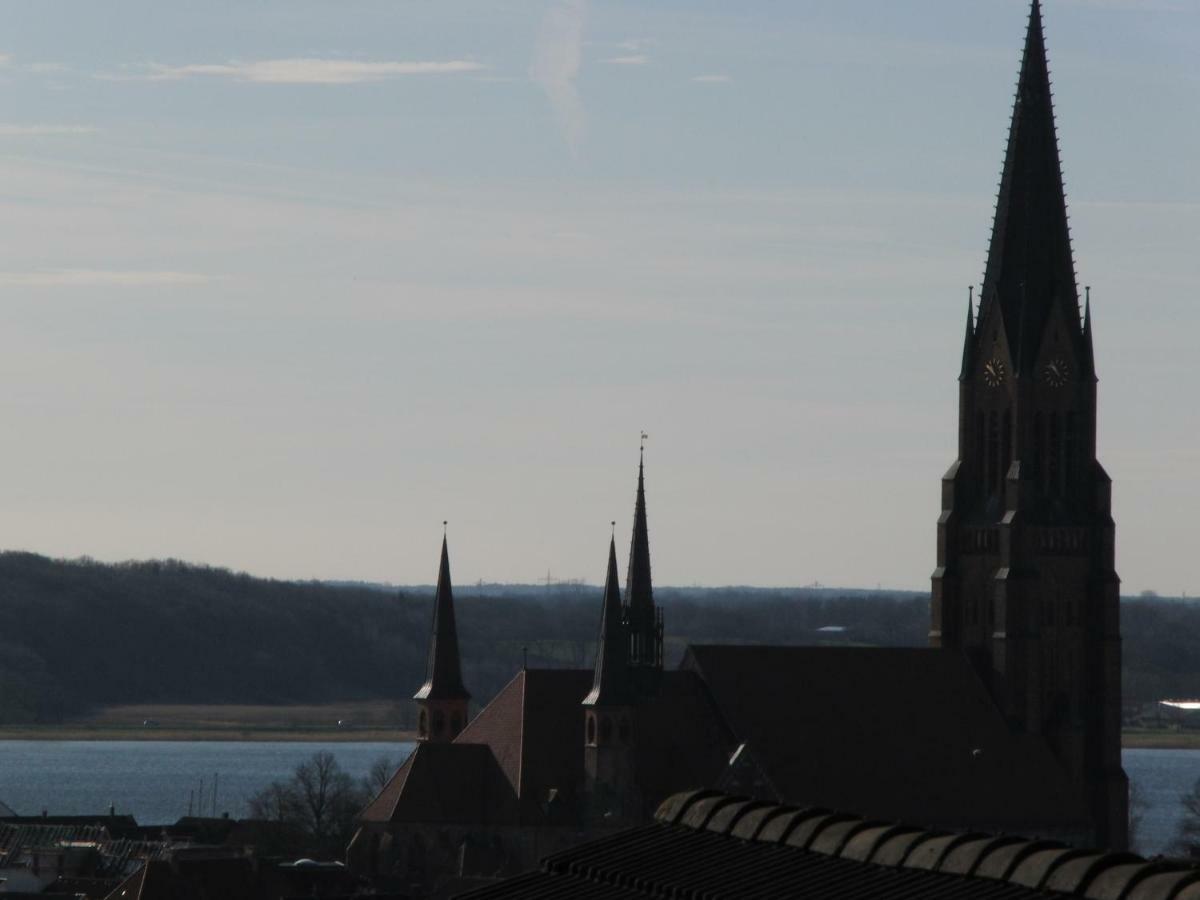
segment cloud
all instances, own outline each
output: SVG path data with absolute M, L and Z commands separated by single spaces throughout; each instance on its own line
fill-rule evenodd
M 74 125 L 26 124 L 0 123 L 0 137 L 41 136 L 72 135 L 80 135 L 97 133 L 98 129 L 92 126 Z
M 647 64 L 650 58 L 643 54 L 634 54 L 607 58 L 602 60 L 603 62 L 614 65 L 631 66 L 641 66 Z
M 288 58 L 243 62 L 189 64 L 174 66 L 152 63 L 144 67 L 144 74 L 129 76 L 104 76 L 118 80 L 129 77 L 147 80 L 177 80 L 200 77 L 212 77 L 267 84 L 320 84 L 329 85 L 374 82 L 406 76 L 459 74 L 484 70 L 485 66 L 477 62 L 465 60 L 433 61 L 365 61 L 312 58 Z
M 573 153 L 577 154 L 582 143 L 586 122 L 585 115 L 575 82 L 579 72 L 582 58 L 582 39 L 586 8 L 584 0 L 559 0 L 547 12 L 543 20 L 530 76 L 547 95 L 564 136 Z
M 209 281 L 208 277 L 200 274 L 174 271 L 60 269 L 20 272 L 0 272 L 0 286 L 19 287 L 91 287 L 110 286 L 133 287 L 201 284 Z
M 692 77 L 691 81 L 698 83 L 727 83 L 731 81 L 730 75 L 722 74 L 703 74 Z
M 23 65 L 24 70 L 33 74 L 56 74 L 63 73 L 68 71 L 68 67 L 62 63 L 48 62 L 42 62 Z

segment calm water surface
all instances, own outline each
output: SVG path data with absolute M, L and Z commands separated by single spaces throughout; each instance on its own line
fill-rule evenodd
M 387 755 L 397 766 L 413 748 L 409 743 L 184 742 L 120 742 L 0 741 L 0 798 L 20 814 L 38 814 L 43 808 L 57 814 L 98 814 L 115 805 L 118 812 L 133 814 L 141 824 L 170 823 L 188 812 L 189 796 L 197 793 L 203 778 L 206 812 L 211 814 L 214 773 L 218 776 L 217 811 L 244 816 L 246 799 L 271 781 L 286 778 L 298 764 L 323 749 L 333 753 L 343 768 L 356 778 L 365 776 L 374 762 Z M 1200 778 L 1200 750 L 1134 750 L 1123 752 L 1125 769 L 1146 804 L 1139 831 L 1137 851 L 1149 855 L 1166 851 L 1174 837 L 1182 813 L 1178 798 Z
M 105 813 L 113 804 L 118 812 L 132 814 L 140 824 L 169 824 L 188 812 L 189 800 L 199 794 L 202 778 L 206 813 L 211 815 L 214 777 L 217 783 L 217 810 L 238 818 L 246 813 L 246 799 L 275 779 L 286 779 L 297 765 L 321 750 L 333 753 L 341 766 L 355 778 L 365 777 L 376 760 L 388 756 L 397 767 L 411 751 L 412 743 L 204 742 L 174 742 L 0 741 L 0 799 L 21 815 L 36 815 L 44 809 L 58 815 Z

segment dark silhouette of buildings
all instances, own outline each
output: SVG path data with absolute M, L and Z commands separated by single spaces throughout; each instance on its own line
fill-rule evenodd
M 943 480 L 932 602 L 931 646 L 964 650 L 1013 728 L 1043 737 L 1086 797 L 1099 845 L 1121 847 L 1126 843 L 1128 785 L 1120 761 L 1121 671 L 1118 577 L 1114 569 L 1114 524 L 1111 514 L 1111 481 L 1096 457 L 1097 383 L 1089 302 L 1080 312 L 1060 164 L 1040 7 L 1033 2 L 977 318 L 968 313 L 960 377 L 958 457 Z
M 388 887 L 449 895 L 473 882 L 531 869 L 542 856 L 650 819 L 660 802 L 683 789 L 715 787 L 768 803 L 794 803 L 929 828 L 1018 833 L 1083 846 L 1125 847 L 1127 786 L 1119 758 L 1120 650 L 1109 480 L 1095 457 L 1096 390 L 1089 309 L 1079 316 L 1039 4 L 1033 1 L 979 314 L 968 318 L 960 380 L 959 458 L 943 481 L 929 649 L 692 645 L 676 671 L 663 671 L 663 619 L 653 600 L 644 462 L 640 460 L 625 596 L 619 590 L 615 541 L 610 542 L 594 670 L 523 670 L 458 734 L 451 718 L 467 706 L 459 669 L 448 561 L 444 543 L 427 680 L 419 693 L 423 741 L 364 813 L 348 853 L 352 866 Z
M 853 897 L 895 900 L 920 897 L 944 900 L 1032 900 L 1058 897 L 1115 898 L 1122 900 L 1197 900 L 1200 896 L 1200 869 L 1183 861 L 1147 861 L 1127 853 L 1081 850 L 1054 843 L 1011 836 L 934 832 L 907 825 L 867 820 L 818 808 L 799 809 L 740 798 L 713 791 L 698 791 L 670 797 L 659 809 L 653 822 L 546 857 L 537 870 L 462 896 L 473 900 L 661 897 L 695 900 Z

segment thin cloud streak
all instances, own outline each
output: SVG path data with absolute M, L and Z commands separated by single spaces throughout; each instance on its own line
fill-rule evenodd
M 45 136 L 76 135 L 96 134 L 100 130 L 92 126 L 72 125 L 0 123 L 0 137 Z
M 24 272 L 0 272 L 0 286 L 17 287 L 130 287 L 206 284 L 210 279 L 203 274 L 172 271 L 62 269 Z
M 575 83 L 582 62 L 582 39 L 586 9 L 584 0 L 562 0 L 548 10 L 543 21 L 531 73 L 531 77 L 547 95 L 564 136 L 573 154 L 577 155 L 582 144 L 586 122 L 583 106 Z
M 638 54 L 634 55 L 630 55 L 606 58 L 602 61 L 608 64 L 626 66 L 641 66 L 649 63 L 649 58 L 643 54 Z
M 142 74 L 103 76 L 115 80 L 140 80 L 165 81 L 209 77 L 264 84 L 317 85 L 339 85 L 381 81 L 400 77 L 461 74 L 481 71 L 486 68 L 482 63 L 465 60 L 433 61 L 364 61 L 314 58 L 287 58 L 247 62 L 205 63 L 173 66 L 155 63 L 148 64 Z

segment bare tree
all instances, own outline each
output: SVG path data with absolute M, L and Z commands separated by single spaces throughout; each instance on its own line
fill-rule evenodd
M 332 753 L 322 751 L 298 765 L 289 781 L 272 783 L 249 799 L 250 816 L 291 826 L 306 837 L 315 852 L 339 854 L 352 835 L 356 816 L 366 802 L 366 793 L 338 764 Z
M 1180 802 L 1184 809 L 1184 816 L 1178 828 L 1173 850 L 1176 854 L 1189 859 L 1200 860 L 1200 780 L 1197 780 L 1190 792 L 1183 794 L 1180 798 Z
M 386 755 L 377 759 L 372 765 L 368 774 L 364 779 L 363 786 L 367 794 L 372 798 L 378 795 L 387 785 L 397 770 L 399 766 L 392 757 Z

